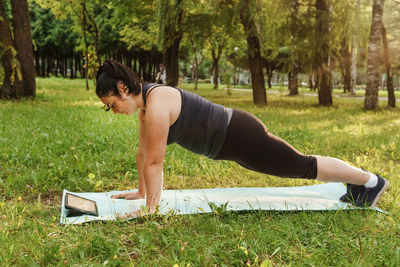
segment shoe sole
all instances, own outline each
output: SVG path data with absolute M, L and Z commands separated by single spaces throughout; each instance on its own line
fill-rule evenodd
M 384 179 L 385 183 L 385 184 L 379 192 L 377 196 L 374 201 L 370 207 L 371 208 L 372 208 L 376 205 L 379 200 L 381 196 L 387 189 L 389 185 L 389 184 L 388 180 Z

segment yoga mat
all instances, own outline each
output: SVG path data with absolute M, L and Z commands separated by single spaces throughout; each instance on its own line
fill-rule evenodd
M 346 193 L 346 188 L 344 184 L 340 183 L 328 183 L 308 186 L 288 187 L 256 188 L 227 188 L 205 189 L 175 190 L 163 190 L 159 209 L 161 214 L 166 214 L 172 212 L 175 214 L 185 214 L 206 213 L 213 212 L 212 207 L 220 207 L 227 203 L 226 210 L 233 210 L 237 211 L 248 210 L 300 211 L 308 210 L 321 211 L 352 209 L 361 209 L 339 201 L 339 198 Z M 69 192 L 73 194 L 96 201 L 99 216 L 85 215 L 74 217 L 67 217 L 68 209 L 65 208 L 65 194 L 70 191 L 64 190 L 61 211 L 60 224 L 76 224 L 100 220 L 115 220 L 118 215 L 137 210 L 145 205 L 146 199 L 133 200 L 115 199 L 111 199 L 111 196 L 120 193 L 137 191 L 138 190 L 116 191 L 96 193 L 85 193 Z M 372 209 L 383 213 L 383 211 L 377 208 Z

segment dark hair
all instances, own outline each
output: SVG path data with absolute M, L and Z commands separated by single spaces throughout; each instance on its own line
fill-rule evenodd
M 115 61 L 111 60 L 105 60 L 102 66 L 100 66 L 96 76 L 96 93 L 99 98 L 111 95 L 120 96 L 117 85 L 117 81 L 122 81 L 129 89 L 128 93 L 132 93 L 137 96 L 141 91 L 141 86 L 143 83 L 138 75 L 131 69 L 125 65 Z

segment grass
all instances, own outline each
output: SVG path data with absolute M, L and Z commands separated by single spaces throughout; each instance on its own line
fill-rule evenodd
M 390 213 L 384 214 L 371 211 L 307 212 L 228 212 L 221 215 L 213 214 L 143 218 L 126 223 L 118 222 L 92 223 L 81 226 L 62 226 L 58 225 L 62 188 L 74 191 L 104 191 L 134 188 L 138 185 L 135 158 L 138 139 L 137 118 L 103 112 L 95 93 L 84 89 L 84 80 L 37 79 L 38 95 L 36 99 L 0 103 L 0 262 L 4 265 L 40 266 L 49 265 L 98 265 L 119 266 L 123 265 L 180 266 L 241 265 L 262 266 L 400 266 L 399 208 L 400 126 L 399 109 L 387 109 L 385 101 L 380 102 L 380 110 L 364 112 L 362 100 L 351 98 L 334 99 L 334 107 L 318 107 L 316 97 L 307 96 L 287 97 L 284 92 L 280 94 L 268 94 L 268 107 L 253 106 L 251 92 L 234 91 L 228 96 L 224 90 L 212 90 L 210 85 L 200 84 L 198 93 L 217 103 L 249 111 L 261 119 L 270 131 L 280 136 L 304 153 L 334 156 L 387 177 L 391 183 L 391 190 L 380 200 L 379 207 Z M 248 171 L 231 162 L 217 162 L 193 154 L 176 145 L 167 148 L 164 189 L 175 189 L 226 187 L 296 186 L 315 183 L 311 181 L 277 178 Z M 191 90 L 193 85 L 183 85 L 185 89 Z M 88 178 L 94 173 L 95 178 Z

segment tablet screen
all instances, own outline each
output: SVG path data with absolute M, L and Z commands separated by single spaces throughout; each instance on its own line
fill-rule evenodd
M 98 216 L 97 207 L 96 202 L 85 198 L 67 193 L 66 196 L 65 202 L 65 206 L 68 208 L 77 210 L 86 213 Z

